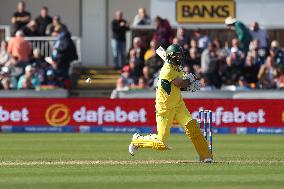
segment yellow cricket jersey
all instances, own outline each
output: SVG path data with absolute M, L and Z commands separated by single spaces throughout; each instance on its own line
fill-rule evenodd
M 183 78 L 183 71 L 178 67 L 172 65 L 167 62 L 165 62 L 160 72 L 159 79 L 157 84 L 156 95 L 156 109 L 159 110 L 170 109 L 174 108 L 178 106 L 183 102 L 180 88 L 174 85 L 172 81 L 176 78 L 178 77 Z

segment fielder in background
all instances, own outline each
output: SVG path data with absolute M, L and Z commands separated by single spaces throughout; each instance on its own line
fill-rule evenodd
M 156 91 L 156 114 L 157 130 L 158 134 L 152 134 L 144 136 L 135 133 L 132 138 L 131 144 L 129 146 L 129 153 L 134 156 L 138 149 L 139 148 L 150 148 L 158 150 L 166 150 L 171 149 L 167 144 L 170 133 L 170 129 L 175 118 L 178 123 L 184 127 L 186 135 L 191 139 L 200 158 L 200 161 L 205 162 L 212 162 L 211 154 L 208 148 L 208 145 L 201 131 L 197 120 L 193 119 L 186 107 L 181 94 L 181 89 L 185 89 L 194 92 L 200 89 L 200 84 L 198 79 L 192 74 L 184 74 L 181 65 L 184 60 L 183 53 L 183 49 L 178 45 L 175 44 L 168 47 L 164 56 L 160 55 L 165 61 L 160 73 Z

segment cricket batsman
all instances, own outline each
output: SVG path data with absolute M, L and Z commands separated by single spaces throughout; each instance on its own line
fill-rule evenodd
M 202 162 L 212 162 L 212 158 L 208 146 L 207 142 L 200 129 L 197 120 L 193 119 L 186 107 L 181 94 L 181 89 L 186 89 L 193 92 L 200 90 L 200 84 L 196 77 L 192 74 L 184 75 L 181 65 L 183 61 L 183 50 L 178 44 L 174 44 L 167 47 L 166 53 L 165 62 L 160 72 L 159 78 L 156 91 L 156 106 L 155 104 L 156 112 L 157 134 L 151 134 L 144 136 L 135 133 L 129 146 L 129 153 L 134 156 L 138 149 L 139 148 L 151 148 L 157 150 L 167 150 L 171 149 L 167 144 L 170 133 L 170 129 L 175 118 L 178 123 L 184 127 L 186 135 L 190 138 Z

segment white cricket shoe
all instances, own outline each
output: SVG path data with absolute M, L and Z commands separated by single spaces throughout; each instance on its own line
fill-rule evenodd
M 211 158 L 207 158 L 202 161 L 204 163 L 213 163 L 213 159 Z
M 131 155 L 134 156 L 138 149 L 138 147 L 133 144 L 131 144 L 130 143 L 129 148 L 128 150 Z

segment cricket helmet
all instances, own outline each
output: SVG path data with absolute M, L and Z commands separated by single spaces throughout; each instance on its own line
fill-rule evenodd
M 175 64 L 180 65 L 182 63 L 183 57 L 183 50 L 181 46 L 177 44 L 173 44 L 169 46 L 166 51 L 166 60 L 171 64 Z

